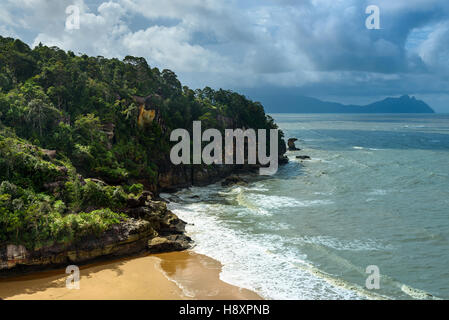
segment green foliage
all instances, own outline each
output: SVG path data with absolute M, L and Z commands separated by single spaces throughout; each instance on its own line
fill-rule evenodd
M 107 194 L 106 195 L 103 189 L 104 189 L 101 185 L 90 180 L 87 180 L 85 185 L 82 188 L 82 195 L 84 207 L 85 206 L 91 205 L 96 206 L 107 206 L 108 204 L 109 198 Z
M 161 72 L 156 68 L 151 68 L 144 58 L 127 56 L 123 61 L 99 57 L 77 56 L 54 47 L 39 45 L 32 50 L 20 41 L 8 38 L 0 38 L 0 70 L 0 120 L 4 125 L 15 128 L 17 135 L 47 149 L 55 149 L 69 157 L 79 171 L 85 175 L 98 177 L 110 183 L 123 183 L 130 179 L 144 179 L 151 183 L 156 183 L 159 168 L 164 168 L 170 147 L 169 134 L 172 129 L 183 128 L 190 130 L 193 120 L 201 120 L 204 128 L 212 127 L 224 129 L 229 127 L 262 128 L 274 128 L 274 123 L 265 115 L 262 105 L 234 92 L 221 89 L 217 91 L 208 87 L 194 91 L 180 84 L 175 73 L 166 69 Z M 162 120 L 142 128 L 137 125 L 140 105 L 133 100 L 134 95 L 146 97 L 150 106 L 158 108 Z M 113 124 L 112 138 L 106 134 L 106 126 Z
M 23 189 L 14 185 L 7 181 L 3 181 L 0 186 L 0 231 L 0 243 L 4 242 L 8 242 L 24 244 L 31 249 L 35 249 L 45 245 L 50 245 L 57 243 L 70 244 L 79 240 L 83 237 L 93 235 L 98 236 L 113 225 L 117 224 L 126 219 L 125 215 L 116 213 L 109 208 L 96 210 L 88 213 L 85 212 L 65 214 L 66 206 L 64 202 L 60 200 L 54 200 L 51 196 L 43 194 L 37 194 L 28 189 Z
M 24 141 L 13 136 L 11 137 L 5 136 L 0 130 L 0 180 L 9 180 L 16 184 L 33 186 L 40 191 L 46 182 L 56 180 L 64 175 L 57 163 L 54 163 L 44 160 L 41 151 L 36 147 Z
M 143 189 L 143 185 L 141 184 L 133 184 L 133 185 L 129 187 L 129 192 L 134 194 L 135 195 L 140 195 L 138 194 L 142 193 Z
M 150 67 L 144 58 L 127 56 L 123 61 L 101 57 L 78 56 L 73 53 L 39 44 L 32 50 L 20 40 L 0 37 L 0 242 L 6 241 L 26 244 L 30 247 L 42 245 L 53 239 L 67 243 L 85 235 L 101 233 L 123 217 L 115 213 L 125 206 L 128 196 L 125 190 L 137 196 L 143 191 L 143 184 L 129 185 L 131 181 L 145 181 L 145 185 L 157 185 L 158 176 L 167 166 L 171 144 L 169 137 L 173 129 L 184 128 L 190 131 L 194 120 L 201 120 L 203 128 L 243 128 L 266 129 L 277 128 L 273 120 L 265 114 L 261 104 L 247 99 L 242 95 L 228 90 L 214 90 L 208 87 L 194 91 L 181 84 L 174 72 Z M 140 127 L 137 122 L 142 103 L 134 96 L 145 97 L 145 107 L 157 109 L 157 119 Z M 84 179 L 80 176 L 102 179 L 105 183 L 93 179 Z
M 96 207 L 104 207 L 121 208 L 126 204 L 127 196 L 122 187 L 111 186 L 103 185 L 99 182 L 95 182 L 87 178 L 85 185 L 81 188 L 83 208 Z M 143 187 L 141 184 L 141 188 L 143 191 Z

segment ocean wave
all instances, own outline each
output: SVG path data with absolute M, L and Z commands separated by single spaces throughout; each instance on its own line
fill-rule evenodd
M 357 239 L 347 240 L 343 240 L 327 236 L 306 236 L 300 237 L 291 240 L 298 244 L 311 244 L 315 245 L 324 246 L 335 250 L 348 251 L 378 251 L 391 250 L 394 248 L 390 245 L 386 245 L 382 244 L 375 240 L 369 239 L 361 240 Z
M 360 299 L 365 297 L 349 289 L 330 282 L 318 276 L 311 271 L 311 266 L 304 260 L 306 257 L 296 252 L 290 256 L 285 252 L 284 243 L 271 242 L 272 239 L 259 235 L 252 235 L 227 228 L 214 215 L 206 214 L 193 208 L 182 208 L 169 204 L 170 209 L 174 211 L 179 217 L 194 223 L 187 226 L 187 231 L 196 242 L 194 251 L 211 257 L 221 262 L 223 266 L 220 278 L 225 282 L 255 291 L 265 298 L 270 299 Z
M 375 189 L 367 193 L 369 195 L 380 196 L 387 195 L 388 193 L 388 191 L 383 189 Z
M 327 273 L 316 267 L 307 260 L 307 256 L 299 251 L 301 246 L 312 245 L 319 247 L 332 259 L 338 264 L 342 264 L 364 275 L 364 271 L 340 256 L 327 250 L 363 252 L 361 251 L 390 251 L 394 249 L 391 245 L 387 245 L 377 240 L 369 239 L 340 239 L 328 236 L 313 236 L 287 237 L 271 234 L 256 234 L 251 232 L 252 226 L 239 218 L 238 214 L 247 214 L 249 210 L 243 210 L 237 206 L 201 202 L 187 203 L 170 202 L 168 207 L 181 218 L 192 223 L 186 226 L 188 234 L 195 240 L 194 251 L 211 257 L 220 262 L 223 266 L 220 276 L 221 280 L 234 285 L 254 291 L 267 299 L 389 299 L 389 297 L 368 290 L 358 285 Z M 415 299 L 438 299 L 427 292 L 410 287 L 387 276 L 381 275 L 382 282 L 398 288 L 407 295 Z M 264 198 L 267 202 L 281 199 L 280 204 L 291 206 L 296 200 L 290 197 L 269 196 L 250 194 L 253 200 Z M 257 227 L 289 230 L 291 226 L 281 222 L 270 221 L 258 222 Z M 223 212 L 234 217 L 223 222 Z M 245 228 L 237 229 L 231 227 L 236 224 L 245 224 Z M 183 288 L 184 294 L 192 296 L 187 288 Z M 259 205 L 268 205 L 259 201 Z
M 423 290 L 413 288 L 404 284 L 399 284 L 402 292 L 415 299 L 420 300 L 441 300 L 440 298 L 436 297 L 429 293 Z
M 238 203 L 243 206 L 247 206 L 253 208 L 273 209 L 293 207 L 308 207 L 324 205 L 328 205 L 334 203 L 330 200 L 318 200 L 320 199 L 312 200 L 298 200 L 290 197 L 282 196 L 273 196 L 257 194 L 246 194 L 238 199 Z

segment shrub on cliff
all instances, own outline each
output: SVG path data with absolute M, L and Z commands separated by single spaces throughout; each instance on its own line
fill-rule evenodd
M 138 195 L 142 192 L 144 187 L 143 186 L 142 184 L 134 184 L 129 187 L 129 192 L 135 194 L 133 195 Z
M 95 182 L 87 178 L 85 185 L 81 187 L 81 193 L 83 208 L 96 207 L 100 207 L 121 208 L 125 205 L 128 197 L 121 186 L 111 186 L 103 185 L 99 182 Z M 142 188 L 143 191 L 143 185 Z
M 0 73 L 8 84 L 0 88 L 0 122 L 9 127 L 14 127 L 17 135 L 47 149 L 54 149 L 68 156 L 77 169 L 84 174 L 100 178 L 110 183 L 124 183 L 129 179 L 145 179 L 150 183 L 155 183 L 160 169 L 166 166 L 170 148 L 169 134 L 172 129 L 179 128 L 190 129 L 194 120 L 202 120 L 204 128 L 214 127 L 219 129 L 240 127 L 259 129 L 270 129 L 276 127 L 272 119 L 266 116 L 261 104 L 229 90 L 214 90 L 208 87 L 194 91 L 180 83 L 175 73 L 167 69 L 162 71 L 150 67 L 143 58 L 127 56 L 123 61 L 99 57 L 77 56 L 54 47 L 37 46 L 32 50 L 21 41 L 8 38 L 0 38 Z M 140 105 L 135 101 L 135 96 L 147 97 L 148 107 L 158 109 L 158 116 L 154 121 L 143 126 L 137 125 Z M 16 65 L 28 61 L 26 65 Z
M 65 213 L 66 209 L 64 201 L 58 200 L 54 200 L 49 196 L 42 194 L 36 194 L 29 190 L 25 190 L 8 182 L 3 181 L 0 187 L 0 243 L 9 243 L 22 244 L 31 249 L 37 249 L 43 246 L 49 246 L 59 242 L 67 245 L 79 240 L 83 237 L 93 235 L 98 236 L 112 226 L 126 220 L 126 215 L 114 212 L 109 208 L 97 210 L 87 213 L 83 212 L 77 213 Z M 12 191 L 12 194 L 6 193 Z
M 183 86 L 172 71 L 151 68 L 143 58 L 127 56 L 123 61 L 75 54 L 41 44 L 32 49 L 19 40 L 0 37 L 0 181 L 3 181 L 0 194 L 0 242 L 24 243 L 29 247 L 38 247 L 54 240 L 67 243 L 85 235 L 99 233 L 124 218 L 116 213 L 126 205 L 128 197 L 125 191 L 137 196 L 144 190 L 141 184 L 127 186 L 133 181 L 145 181 L 146 185 L 157 185 L 159 177 L 169 168 L 170 132 L 177 128 L 191 129 L 193 120 L 203 120 L 203 129 L 214 127 L 220 130 L 235 128 L 271 129 L 277 128 L 273 120 L 266 115 L 261 104 L 229 90 L 214 90 L 208 87 L 195 91 Z M 138 119 L 141 110 L 148 107 L 154 110 L 154 120 L 140 125 Z M 107 183 L 103 184 L 82 177 L 101 179 Z
M 0 131 L 0 180 L 8 180 L 14 183 L 22 185 L 29 185 L 41 190 L 45 183 L 50 181 L 54 181 L 63 176 L 64 172 L 60 170 L 58 164 L 64 164 L 57 161 L 51 162 L 43 159 L 43 153 L 35 146 L 23 140 L 13 136 L 5 136 L 4 131 Z

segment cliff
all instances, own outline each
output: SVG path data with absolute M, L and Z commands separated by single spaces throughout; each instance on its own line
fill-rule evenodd
M 39 270 L 44 268 L 86 263 L 99 258 L 103 259 L 136 254 L 142 252 L 158 253 L 159 252 L 184 250 L 190 248 L 191 239 L 184 234 L 185 223 L 172 213 L 167 210 L 164 203 L 150 201 L 144 206 L 132 209 L 137 212 L 145 212 L 145 215 L 139 218 L 130 218 L 121 224 L 117 224 L 98 236 L 91 234 L 79 239 L 75 242 L 67 244 L 55 244 L 36 249 L 27 249 L 24 245 L 8 244 L 0 246 L 0 276 L 10 275 L 11 270 L 16 271 L 22 271 Z
M 173 165 L 170 160 L 170 150 L 174 143 L 170 141 L 170 133 L 179 127 L 191 131 L 193 121 L 201 121 L 203 130 L 214 128 L 222 132 L 226 129 L 247 128 L 270 130 L 278 128 L 272 118 L 266 115 L 262 105 L 232 91 L 207 88 L 193 90 L 181 84 L 175 73 L 167 69 L 151 68 L 143 58 L 127 56 L 122 60 L 80 55 L 40 45 L 32 49 L 18 39 L 0 37 L 0 268 L 6 272 L 19 267 L 33 268 L 72 263 L 83 263 L 93 259 L 145 251 L 154 252 L 180 250 L 190 247 L 190 239 L 184 235 L 184 223 L 166 208 L 157 195 L 161 190 L 170 191 L 193 185 L 205 185 L 219 180 L 235 172 L 247 172 L 257 169 L 258 165 L 227 166 L 223 165 Z M 284 162 L 285 144 L 281 131 L 279 137 L 279 159 Z

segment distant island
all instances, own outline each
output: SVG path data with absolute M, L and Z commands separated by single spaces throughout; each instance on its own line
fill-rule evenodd
M 380 101 L 363 106 L 357 105 L 346 105 L 334 102 L 329 102 L 306 96 L 283 96 L 274 98 L 274 96 L 260 97 L 256 97 L 264 102 L 266 112 L 269 113 L 436 113 L 431 107 L 423 101 L 419 100 L 412 96 L 404 95 L 398 98 L 394 98 L 390 97 Z

